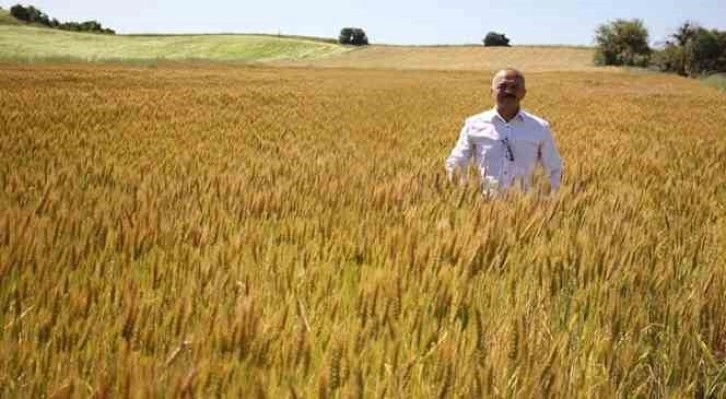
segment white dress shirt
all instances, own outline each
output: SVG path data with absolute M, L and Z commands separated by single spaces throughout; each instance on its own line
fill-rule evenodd
M 446 161 L 445 167 L 450 177 L 458 169 L 464 179 L 466 169 L 472 157 L 480 172 L 485 193 L 495 194 L 497 190 L 506 189 L 518 182 L 521 188 L 526 191 L 531 183 L 531 176 L 538 162 L 546 169 L 553 191 L 559 187 L 562 173 L 562 161 L 553 139 L 548 123 L 544 120 L 521 110 L 514 118 L 507 123 L 494 108 L 482 113 L 467 118 L 458 140 Z

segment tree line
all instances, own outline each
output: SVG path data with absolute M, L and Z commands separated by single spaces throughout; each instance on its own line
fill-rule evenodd
M 648 30 L 640 19 L 618 19 L 596 27 L 595 36 L 597 47 L 594 60 L 597 65 L 632 66 L 645 67 L 692 77 L 726 72 L 726 31 L 704 28 L 693 22 L 688 21 L 682 24 L 675 32 L 670 35 L 661 48 L 651 48 L 648 42 Z M 98 21 L 72 22 L 60 22 L 33 6 L 24 6 L 17 4 L 10 8 L 10 14 L 18 20 L 63 30 L 112 34 L 116 34 L 112 29 L 104 28 Z M 339 44 L 360 46 L 369 45 L 369 40 L 364 30 L 356 27 L 344 27 L 340 32 L 338 39 Z M 509 46 L 510 39 L 503 33 L 489 32 L 483 40 L 484 46 Z
M 59 22 L 56 18 L 51 18 L 39 9 L 33 6 L 29 6 L 25 7 L 19 4 L 11 7 L 9 11 L 12 16 L 17 19 L 25 22 L 39 24 L 47 27 L 69 31 L 90 32 L 108 34 L 115 34 L 115 30 L 104 28 L 98 21 L 70 22 Z
M 595 63 L 599 65 L 633 66 L 653 68 L 665 72 L 670 72 L 685 76 L 694 77 L 726 72 L 726 31 L 704 28 L 693 22 L 687 21 L 677 28 L 667 39 L 662 47 L 654 49 L 649 46 L 648 41 L 649 34 L 642 20 L 637 19 L 629 20 L 620 19 L 598 26 L 595 32 L 597 47 L 595 58 Z

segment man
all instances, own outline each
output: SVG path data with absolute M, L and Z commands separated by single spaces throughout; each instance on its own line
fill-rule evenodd
M 551 191 L 555 191 L 560 185 L 562 170 L 562 163 L 547 122 L 540 118 L 524 111 L 520 107 L 520 102 L 526 94 L 525 79 L 522 73 L 517 70 L 509 68 L 500 71 L 493 77 L 491 91 L 496 106 L 492 109 L 468 118 L 461 131 L 457 142 L 445 164 L 448 177 L 452 182 L 457 172 L 464 181 L 468 164 L 472 156 L 481 175 L 484 194 L 493 195 L 517 184 L 525 191 L 529 188 L 533 171 L 538 163 L 544 167 L 549 177 Z

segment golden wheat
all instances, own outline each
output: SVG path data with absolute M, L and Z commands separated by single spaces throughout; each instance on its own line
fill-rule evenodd
M 558 196 L 548 199 L 534 193 L 492 202 L 482 197 L 474 184 L 453 188 L 445 182 L 441 166 L 464 118 L 487 106 L 488 73 L 279 68 L 191 64 L 144 66 L 61 65 L 27 66 L 4 64 L 0 72 L 0 397 L 230 396 L 235 397 L 502 397 L 725 396 L 726 392 L 726 126 L 726 97 L 688 80 L 654 74 L 549 72 L 528 74 L 527 108 L 551 120 L 567 174 Z

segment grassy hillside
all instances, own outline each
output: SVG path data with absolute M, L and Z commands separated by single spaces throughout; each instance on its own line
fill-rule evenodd
M 248 61 L 286 59 L 290 60 L 322 57 L 349 51 L 340 45 L 319 41 L 259 35 L 235 35 L 231 34 L 209 35 L 103 35 L 62 31 L 57 30 L 8 24 L 0 24 L 0 59 L 18 61 L 37 61 L 59 59 L 78 59 L 91 61 L 114 60 L 138 60 L 161 59 L 181 60 L 185 59 L 236 60 Z
M 229 61 L 269 61 L 283 65 L 326 67 L 390 69 L 469 70 L 490 70 L 508 66 L 517 67 L 529 71 L 562 71 L 592 69 L 592 49 L 573 47 L 533 47 L 487 48 L 480 46 L 381 46 L 375 45 L 363 48 L 353 48 L 340 46 L 331 39 L 300 37 L 279 37 L 271 35 L 235 35 L 231 34 L 205 35 L 117 35 L 113 36 L 71 32 L 21 25 L 5 11 L 0 11 L 0 60 L 35 62 L 48 60 L 127 61 L 166 59 L 173 60 L 195 59 Z
M 4 10 L 0 10 L 0 25 L 7 25 L 5 24 L 13 25 L 17 25 L 21 23 L 18 20 L 11 16 L 8 10 L 2 9 Z

